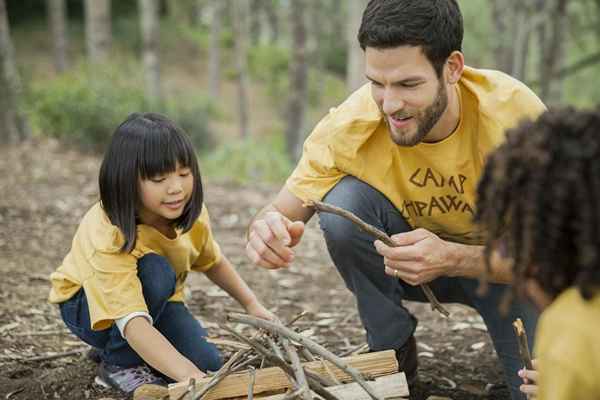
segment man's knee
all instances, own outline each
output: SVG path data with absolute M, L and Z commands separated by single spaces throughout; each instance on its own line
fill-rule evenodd
M 369 185 L 352 176 L 346 176 L 324 197 L 323 201 L 330 204 L 348 211 L 364 220 L 366 218 L 364 210 L 366 206 L 363 195 L 365 191 L 373 190 Z M 354 233 L 357 228 L 352 221 L 334 214 L 328 213 L 321 213 L 319 216 L 320 226 L 324 233 L 327 242 L 334 242 L 339 244 L 348 243 L 352 238 Z
M 175 272 L 167 259 L 154 253 L 149 253 L 138 260 L 138 276 L 142 285 L 144 296 L 149 303 L 156 301 L 165 300 L 171 297 L 174 292 L 176 280 L 176 276 Z

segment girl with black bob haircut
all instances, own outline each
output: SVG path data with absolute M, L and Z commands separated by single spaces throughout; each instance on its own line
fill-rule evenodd
M 203 204 L 203 191 L 195 152 L 188 137 L 166 117 L 151 113 L 133 113 L 115 130 L 101 166 L 99 180 L 101 200 L 84 215 L 73 240 L 72 247 L 61 265 L 51 276 L 52 285 L 49 301 L 59 305 L 62 319 L 73 333 L 95 349 L 94 353 L 99 362 L 97 383 L 130 393 L 143 384 L 157 384 L 203 378 L 206 371 L 219 369 L 222 364 L 220 354 L 214 345 L 207 342 L 205 330 L 184 304 L 183 285 L 190 270 L 204 272 L 206 276 L 240 303 L 250 315 L 270 319 L 275 318 L 258 300 L 224 255 L 213 238 L 207 209 Z
M 579 111 L 569 108 L 548 110 L 535 121 L 527 121 L 507 133 L 507 141 L 490 155 L 478 188 L 476 220 L 482 224 L 489 236 L 486 247 L 488 269 L 509 264 L 514 274 L 514 293 L 529 298 L 543 312 L 538 323 L 535 342 L 534 370 L 521 370 L 518 375 L 525 381 L 520 390 L 540 400 L 600 399 L 600 382 L 597 377 L 600 364 L 600 348 L 598 334 L 600 330 L 600 108 L 593 111 Z

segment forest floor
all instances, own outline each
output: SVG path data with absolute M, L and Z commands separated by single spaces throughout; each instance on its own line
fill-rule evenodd
M 99 158 L 68 149 L 54 141 L 34 140 L 17 146 L 0 148 L 0 352 L 0 399 L 122 399 L 119 395 L 94 383 L 96 365 L 85 356 L 83 343 L 67 331 L 59 316 L 57 307 L 47 303 L 49 275 L 61 262 L 69 247 L 79 219 L 98 198 L 97 181 Z M 354 299 L 343 283 L 328 255 L 315 218 L 309 225 L 304 240 L 298 247 L 296 260 L 290 270 L 266 271 L 250 265 L 244 253 L 244 230 L 251 216 L 276 194 L 278 187 L 257 185 L 242 186 L 213 182 L 205 179 L 206 202 L 209 209 L 216 238 L 223 250 L 264 303 L 285 321 L 304 310 L 311 313 L 296 325 L 302 329 L 310 329 L 311 337 L 335 353 L 340 354 L 365 342 L 365 336 L 357 314 Z M 420 379 L 430 395 L 445 396 L 453 400 L 508 399 L 510 394 L 504 384 L 500 366 L 481 318 L 470 308 L 451 304 L 452 319 L 445 319 L 430 311 L 428 305 L 408 302 L 408 307 L 420 320 L 416 335 L 419 345 Z M 200 274 L 194 274 L 189 281 L 191 291 L 190 309 L 206 326 L 211 337 L 226 338 L 226 332 L 217 325 L 224 322 L 226 313 L 240 308 Z M 76 354 L 52 359 L 47 357 L 67 352 Z M 232 351 L 223 347 L 226 356 Z

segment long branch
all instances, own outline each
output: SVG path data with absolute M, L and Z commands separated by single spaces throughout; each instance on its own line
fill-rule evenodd
M 314 200 L 306 202 L 306 206 L 315 208 L 319 212 L 331 213 L 348 219 L 357 225 L 363 230 L 380 240 L 390 247 L 398 247 L 398 245 L 384 232 L 373 226 L 368 224 L 352 213 L 346 210 L 326 203 Z M 432 310 L 436 310 L 446 317 L 450 315 L 446 308 L 440 303 L 428 284 L 421 284 L 420 286 L 431 305 Z
M 280 324 L 265 320 L 260 319 L 247 315 L 235 313 L 230 313 L 227 317 L 230 321 L 240 322 L 273 332 L 286 337 L 301 344 L 307 348 L 313 353 L 321 356 L 331 362 L 354 379 L 369 395 L 374 400 L 380 399 L 370 386 L 363 378 L 360 372 L 354 368 L 348 365 L 340 358 L 326 349 L 322 346 L 306 337 L 301 335 L 286 327 Z

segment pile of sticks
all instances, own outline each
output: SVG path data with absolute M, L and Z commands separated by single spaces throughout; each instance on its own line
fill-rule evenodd
M 380 379 L 393 377 L 393 382 L 380 383 L 381 387 L 385 386 L 400 396 L 408 394 L 404 375 L 397 372 L 398 365 L 393 351 L 367 354 L 345 358 L 338 357 L 317 343 L 292 329 L 291 325 L 306 313 L 301 313 L 286 325 L 278 321 L 267 321 L 243 314 L 229 313 L 228 321 L 251 326 L 258 331 L 248 338 L 227 325 L 221 327 L 235 337 L 241 349 L 234 353 L 218 372 L 197 382 L 170 384 L 168 396 L 154 398 L 174 400 L 225 399 L 244 397 L 252 400 L 255 394 L 265 398 L 282 400 L 295 399 L 311 400 L 317 396 L 326 400 L 334 400 L 340 398 L 348 398 L 343 390 L 362 393 L 358 398 L 383 399 L 381 388 L 375 389 Z M 278 393 L 286 392 L 273 397 L 273 393 Z M 260 365 L 257 370 L 254 365 Z

